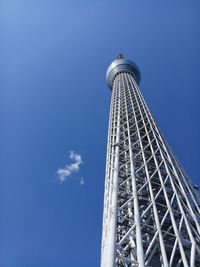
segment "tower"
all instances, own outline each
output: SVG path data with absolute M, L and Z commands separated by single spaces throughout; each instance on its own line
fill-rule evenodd
M 160 266 L 167 267 L 200 267 L 200 200 L 198 192 L 184 172 L 161 134 L 139 90 L 140 72 L 135 63 L 126 59 L 120 54 L 114 62 L 109 66 L 106 76 L 108 85 L 112 92 L 112 97 L 110 111 L 107 152 L 104 200 L 103 230 L 102 237 L 101 267 L 132 267 L 136 266 L 143 267 L 156 267 Z

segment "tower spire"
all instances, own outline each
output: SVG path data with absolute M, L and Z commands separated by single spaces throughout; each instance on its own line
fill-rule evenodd
M 125 58 L 122 53 L 119 53 L 116 58 L 117 59 L 125 59 Z

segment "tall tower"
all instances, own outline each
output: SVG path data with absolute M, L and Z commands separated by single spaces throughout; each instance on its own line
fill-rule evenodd
M 139 90 L 140 72 L 136 64 L 131 61 L 125 59 L 120 54 L 115 61 L 108 68 L 106 76 L 108 85 L 112 91 L 107 150 L 104 204 L 103 226 L 101 267 L 129 267 L 140 266 L 156 267 L 160 266 L 167 267 L 200 267 L 200 200 L 198 192 L 180 166 L 160 132 Z

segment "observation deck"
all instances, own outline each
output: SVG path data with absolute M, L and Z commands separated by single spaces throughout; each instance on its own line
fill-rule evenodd
M 123 55 L 119 54 L 116 59 L 116 60 L 113 61 L 108 68 L 106 74 L 106 78 L 108 86 L 112 91 L 112 88 L 113 82 L 116 76 L 121 72 L 127 72 L 133 74 L 134 77 L 138 85 L 139 85 L 141 78 L 140 70 L 139 69 L 137 65 L 133 62 L 124 58 Z

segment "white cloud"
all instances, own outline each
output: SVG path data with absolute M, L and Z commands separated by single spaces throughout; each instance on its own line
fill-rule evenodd
M 83 162 L 80 154 L 75 153 L 74 151 L 70 151 L 70 156 L 69 154 L 70 159 L 74 161 L 74 162 L 70 163 L 72 164 L 66 165 L 63 169 L 59 168 L 56 174 L 57 174 L 57 178 L 61 184 L 62 183 L 66 180 L 67 176 L 68 177 L 74 172 L 78 172 L 80 168 L 80 166 Z M 84 184 L 84 180 L 82 177 L 80 183 L 82 185 Z
M 84 185 L 85 183 L 83 176 L 82 178 L 81 176 L 80 181 L 80 185 Z

